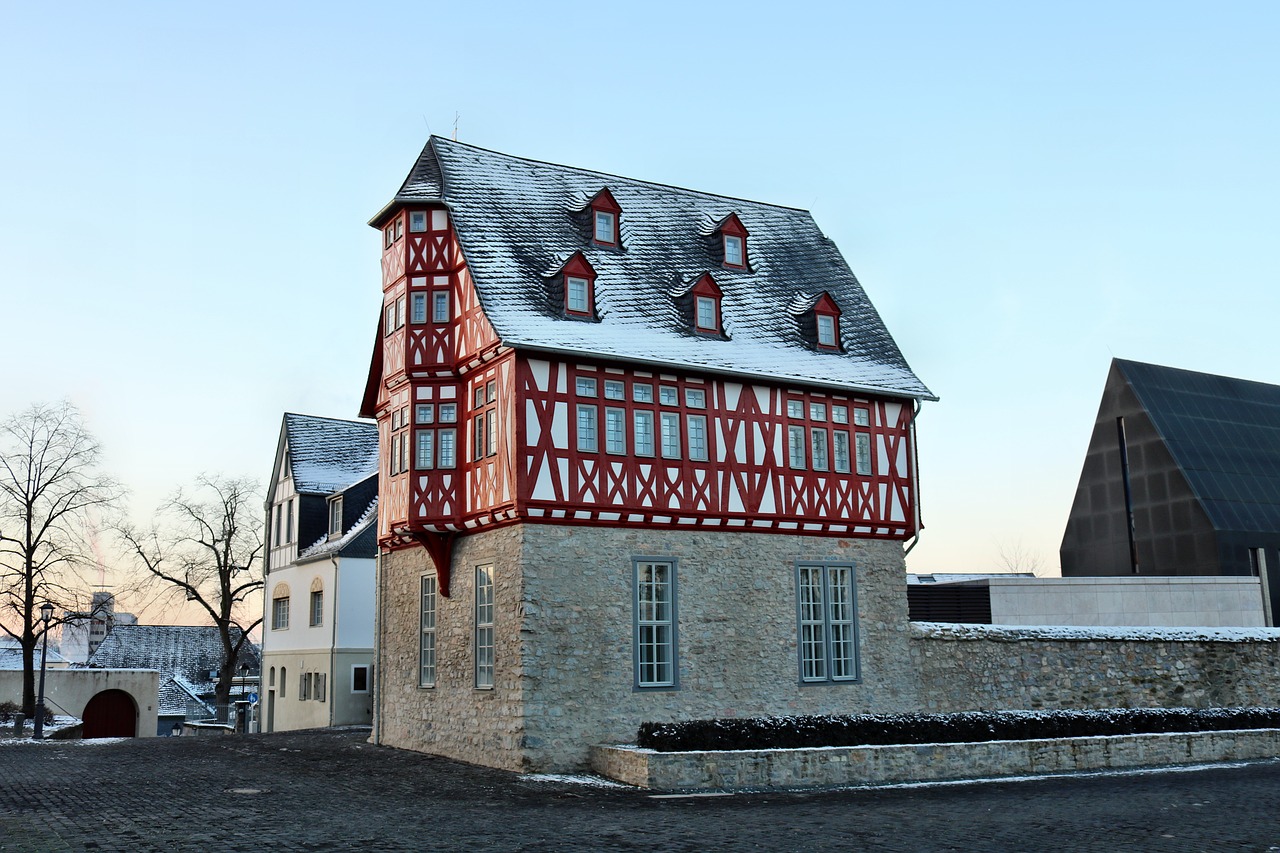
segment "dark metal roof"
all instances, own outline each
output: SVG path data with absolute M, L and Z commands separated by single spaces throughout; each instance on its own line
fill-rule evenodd
M 302 494 L 331 494 L 364 480 L 378 471 L 378 438 L 376 425 L 372 423 L 286 413 L 284 417 L 284 426 L 295 489 Z
M 434 203 L 448 206 L 484 311 L 504 344 L 519 348 L 619 359 L 769 379 L 844 387 L 913 398 L 936 399 L 911 370 L 844 258 L 806 211 L 728 197 L 506 155 L 432 136 L 395 198 L 370 224 L 380 224 L 397 206 Z M 595 271 L 595 322 L 567 318 L 552 296 L 552 280 L 575 252 L 581 252 Z M 710 271 L 722 291 L 723 336 L 696 335 L 673 296 Z M 808 337 L 803 309 L 825 291 L 841 307 L 840 352 L 818 351 Z M 621 248 L 593 245 L 586 213 L 590 200 L 606 187 L 620 205 Z M 716 228 L 729 214 L 736 214 L 749 233 L 745 271 L 722 267 Z
M 1199 500 L 1216 530 L 1273 533 L 1280 531 L 1280 386 L 1119 359 L 1116 363 Z

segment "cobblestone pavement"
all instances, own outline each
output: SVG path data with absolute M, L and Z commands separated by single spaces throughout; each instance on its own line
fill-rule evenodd
M 1049 850 L 1112 851 L 1280 850 L 1279 761 L 1183 772 L 988 783 L 958 786 L 699 797 L 658 798 L 637 789 L 597 787 L 571 781 L 544 781 L 370 745 L 363 731 L 313 731 L 251 736 L 0 745 L 0 851 L 124 851 L 401 850 L 920 851 Z

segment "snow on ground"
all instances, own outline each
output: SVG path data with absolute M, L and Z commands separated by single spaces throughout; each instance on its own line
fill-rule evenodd
M 1275 642 L 1280 639 L 1280 628 L 1213 628 L 1126 626 L 1038 626 L 911 622 L 911 630 L 915 636 L 943 639 L 1012 641 L 1025 640 L 1047 640 L 1166 641 Z
M 597 776 L 582 774 L 530 774 L 522 777 L 522 781 L 575 784 L 589 787 L 608 788 L 621 788 L 625 789 L 634 787 L 623 783 Z

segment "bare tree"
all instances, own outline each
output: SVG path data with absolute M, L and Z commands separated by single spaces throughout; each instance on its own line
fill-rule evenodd
M 32 716 L 36 702 L 34 673 L 35 650 L 46 633 L 66 621 L 70 615 L 84 615 L 79 605 L 86 587 L 77 570 L 95 562 L 88 554 L 92 530 L 91 514 L 115 504 L 121 493 L 116 483 L 98 471 L 100 446 L 86 429 L 77 408 L 66 402 L 59 404 L 37 404 L 6 419 L 0 426 L 0 630 L 21 644 L 23 667 L 22 713 Z M 54 604 L 56 617 L 47 624 L 40 619 L 40 607 L 46 602 Z
M 263 548 L 261 506 L 263 500 L 253 479 L 201 475 L 192 491 L 179 490 L 157 512 L 159 523 L 144 531 L 124 523 L 116 529 L 123 543 L 152 582 L 172 587 L 171 591 L 204 610 L 218 629 L 223 651 L 216 688 L 216 701 L 220 720 L 225 718 L 238 657 L 251 632 L 262 623 L 261 607 L 249 603 L 264 586 L 260 560 Z
M 1041 576 L 1044 566 L 1040 555 L 1024 544 L 1020 538 L 1011 542 L 1007 541 L 1001 541 L 997 543 L 997 562 L 1002 570 L 1011 573 L 1030 573 L 1038 577 Z

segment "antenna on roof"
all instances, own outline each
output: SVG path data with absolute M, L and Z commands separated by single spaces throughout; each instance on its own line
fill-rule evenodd
M 452 139 L 456 142 L 458 137 L 458 125 L 460 114 L 455 111 L 455 118 L 454 122 L 453 135 Z

